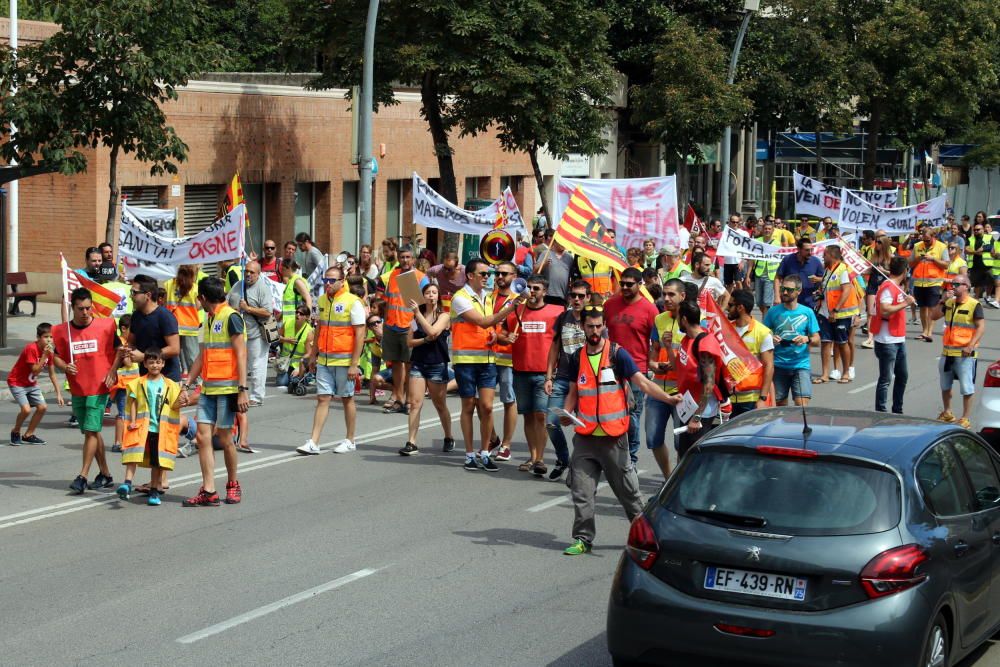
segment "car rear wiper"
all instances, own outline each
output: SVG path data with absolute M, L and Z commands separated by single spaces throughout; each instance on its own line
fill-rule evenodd
M 718 520 L 725 523 L 742 526 L 759 528 L 767 525 L 767 520 L 763 517 L 737 514 L 710 509 L 686 508 L 685 512 L 692 515 L 701 516 Z

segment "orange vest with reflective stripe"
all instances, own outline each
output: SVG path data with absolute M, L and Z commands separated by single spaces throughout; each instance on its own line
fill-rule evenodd
M 202 278 L 207 276 L 203 272 L 199 272 L 194 284 L 188 294 L 182 297 L 177 292 L 176 279 L 171 279 L 165 282 L 166 299 L 165 305 L 169 311 L 173 313 L 178 323 L 178 333 L 182 336 L 190 336 L 197 335 L 202 322 L 204 312 L 197 302 L 198 292 L 197 283 Z
M 622 383 L 614 374 L 614 369 L 610 359 L 610 353 L 613 343 L 605 342 L 601 354 L 597 373 L 595 373 L 585 346 L 579 351 L 580 359 L 577 387 L 577 416 L 585 425 L 575 427 L 576 434 L 591 435 L 599 426 L 608 436 L 615 437 L 621 436 L 628 431 L 629 423 L 628 399 Z M 604 381 L 598 381 L 603 375 Z
M 735 387 L 735 402 L 742 403 L 759 401 L 764 375 L 763 364 L 759 369 L 743 378 Z M 753 318 L 741 338 L 750 353 L 759 359 L 764 339 L 771 337 L 771 331 L 765 326 Z
M 824 285 L 826 303 L 830 318 L 834 318 L 834 312 L 841 300 L 843 290 L 847 290 L 848 296 L 843 307 L 836 311 L 836 319 L 851 317 L 859 313 L 859 298 L 854 288 L 854 284 L 852 280 L 845 284 L 841 284 L 840 278 L 843 273 L 849 273 L 845 264 L 840 263 L 831 270 L 826 278 Z
M 926 287 L 941 286 L 947 272 L 947 268 L 942 268 L 932 261 L 922 261 L 918 259 L 912 275 L 914 282 L 914 287 Z M 936 239 L 928 249 L 923 241 L 915 244 L 914 253 L 919 259 L 928 255 L 933 258 L 948 261 L 947 246 Z
M 581 277 L 590 286 L 592 293 L 601 294 L 610 294 L 613 290 L 612 273 L 612 269 L 610 265 L 596 262 L 583 257 L 578 257 L 577 262 Z
M 218 306 L 214 314 L 208 316 L 202 344 L 202 361 L 203 393 L 207 395 L 220 395 L 238 393 L 239 381 L 237 357 L 229 334 L 227 325 L 231 315 L 237 314 L 235 310 L 224 303 Z
M 512 358 L 512 344 L 501 344 L 497 341 L 493 347 L 495 354 L 495 362 L 497 366 L 509 367 L 513 367 Z M 510 297 L 510 295 L 501 295 L 494 289 L 493 296 L 493 303 L 492 314 L 495 314 L 506 302 Z M 497 324 L 495 328 L 499 335 L 502 322 Z
M 466 321 L 452 309 L 451 314 L 451 325 L 452 351 L 451 360 L 453 364 L 495 363 L 495 350 L 493 345 L 489 344 L 492 329 L 485 329 L 473 323 Z M 494 293 L 487 294 L 485 306 L 464 287 L 453 296 L 461 295 L 472 303 L 473 308 L 486 318 L 494 312 Z
M 386 286 L 385 296 L 386 300 L 385 325 L 404 329 L 408 329 L 414 317 L 412 311 L 404 302 L 397 281 L 397 276 L 402 272 L 398 267 L 390 273 Z M 425 274 L 414 269 L 418 284 L 424 279 Z
M 959 357 L 963 355 L 962 349 L 970 344 L 976 331 L 976 325 L 974 314 L 979 303 L 975 298 L 967 297 L 966 301 L 959 304 L 955 298 L 949 299 L 944 306 L 945 327 L 943 341 L 943 356 Z M 972 356 L 976 356 L 975 351 Z
M 355 339 L 355 332 L 350 319 L 350 311 L 359 298 L 351 293 L 346 285 L 331 299 L 325 294 L 319 298 L 319 313 L 317 323 L 317 333 L 315 338 L 317 347 L 317 363 L 326 366 L 349 366 L 353 354 Z
M 177 454 L 180 428 L 180 411 L 172 407 L 181 393 L 179 385 L 170 379 L 161 376 L 164 382 L 164 392 L 159 400 L 158 439 L 158 467 L 173 471 Z M 150 423 L 150 406 L 148 405 L 146 376 L 131 381 L 126 389 L 136 397 L 128 397 L 127 407 L 133 400 L 136 405 L 136 417 L 137 429 L 126 429 L 122 442 L 122 464 L 134 463 L 149 467 L 145 452 Z

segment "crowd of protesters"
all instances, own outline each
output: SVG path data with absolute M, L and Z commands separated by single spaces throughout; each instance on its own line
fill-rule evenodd
M 344 427 L 330 451 L 345 454 L 356 451 L 356 395 L 409 421 L 400 456 L 416 456 L 427 444 L 419 432 L 421 412 L 428 397 L 443 427 L 442 452 L 456 448 L 447 393 L 458 393 L 465 470 L 493 472 L 510 459 L 519 416 L 527 446 L 517 470 L 557 481 L 567 472 L 577 514 L 571 555 L 588 551 L 593 537 L 593 493 L 601 469 L 625 507 L 635 507 L 635 466 L 644 439 L 664 477 L 670 474 L 670 445 L 681 457 L 700 437 L 732 416 L 775 405 L 807 405 L 814 384 L 853 382 L 858 348 L 873 349 L 879 370 L 873 409 L 901 413 L 907 380 L 907 318 L 921 329 L 915 340 L 932 344 L 944 319 L 939 373 L 942 407 L 938 419 L 968 426 L 975 385 L 977 348 L 986 330 L 982 304 L 1000 309 L 1000 247 L 984 213 L 902 237 L 866 232 L 853 242 L 870 267 L 859 276 L 845 264 L 842 245 L 828 244 L 814 254 L 814 243 L 840 237 L 833 220 L 729 217 L 725 224 L 768 244 L 792 249 L 779 260 L 746 260 L 717 253 L 723 222 L 716 219 L 686 235 L 686 248 L 648 239 L 641 248 L 620 248 L 630 266 L 622 271 L 568 252 L 543 225 L 518 243 L 512 260 L 492 263 L 474 257 L 462 265 L 452 249 L 437 255 L 405 238 L 359 248 L 358 254 L 324 255 L 306 233 L 280 246 L 270 239 L 244 263 L 224 263 L 214 278 L 199 266 L 183 266 L 162 287 L 148 275 L 120 278 L 110 246 L 87 249 L 81 274 L 100 284 L 126 284 L 127 312 L 117 320 L 94 317 L 92 295 L 83 287 L 70 294 L 66 326 L 39 325 L 37 340 L 24 349 L 7 381 L 20 407 L 10 444 L 44 444 L 35 431 L 47 407 L 35 380 L 47 371 L 64 401 L 53 368 L 66 374 L 75 423 L 84 434 L 82 466 L 70 489 L 115 489 L 124 500 L 142 491 L 158 505 L 176 458 L 198 455 L 203 485 L 184 506 L 212 506 L 221 503 L 213 481 L 214 451 L 222 450 L 227 470 L 225 503 L 241 502 L 237 451 L 252 452 L 249 411 L 265 402 L 269 388 L 299 396 L 316 392 L 310 437 L 295 450 L 302 455 L 320 455 L 331 403 L 342 408 Z M 737 383 L 727 382 L 721 347 L 706 330 L 706 299 L 727 317 L 761 368 Z M 117 409 L 113 453 L 121 452 L 126 478 L 115 486 L 102 435 L 103 421 L 113 407 Z M 623 453 L 626 472 L 607 473 L 619 460 L 595 453 L 592 444 L 610 439 Z M 405 295 L 399 276 L 413 272 L 421 298 Z M 150 483 L 132 487 L 136 466 L 151 468 Z M 952 412 L 952 390 L 956 380 L 962 397 L 960 416 Z M 572 423 L 575 429 L 573 450 L 562 428 Z M 184 406 L 198 406 L 193 420 L 180 413 Z M 696 407 L 681 410 L 682 396 L 690 396 Z M 809 347 L 819 349 L 818 368 Z

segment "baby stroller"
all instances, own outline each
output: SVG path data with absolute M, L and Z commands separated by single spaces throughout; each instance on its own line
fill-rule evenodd
M 301 376 L 294 375 L 289 378 L 288 387 L 288 393 L 297 396 L 305 396 L 308 390 L 315 382 L 315 373 L 307 372 Z

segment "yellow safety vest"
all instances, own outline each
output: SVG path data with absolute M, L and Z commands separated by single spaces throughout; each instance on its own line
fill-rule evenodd
M 949 299 L 944 306 L 944 312 L 945 328 L 943 342 L 943 356 L 956 357 L 963 356 L 962 349 L 972 341 L 976 328 L 974 314 L 980 303 L 974 298 L 968 297 L 964 303 L 958 304 L 956 298 Z M 976 357 L 975 351 L 971 356 Z
M 324 293 L 319 300 L 319 316 L 317 322 L 318 332 L 316 338 L 317 352 L 317 364 L 327 366 L 349 366 L 353 355 L 355 334 L 350 315 L 351 309 L 360 299 L 349 291 L 345 285 L 332 299 Z
M 743 379 L 735 388 L 735 401 L 739 403 L 755 402 L 759 401 L 763 380 L 763 366 L 758 371 Z M 760 322 L 753 319 L 741 337 L 750 352 L 759 359 L 763 342 L 772 336 L 771 330 Z
M 461 315 L 457 315 L 453 304 L 451 312 L 451 328 L 453 349 L 451 359 L 453 364 L 472 364 L 495 363 L 496 359 L 494 347 L 486 342 L 489 340 L 489 329 L 485 329 L 473 323 L 465 321 Z M 493 313 L 495 293 L 487 294 L 484 303 L 470 293 L 469 289 L 463 288 L 455 296 L 461 295 L 469 300 L 475 310 L 485 317 Z
M 171 379 L 161 376 L 164 383 L 163 396 L 159 399 L 158 442 L 158 467 L 173 471 L 177 454 L 180 428 L 180 410 L 173 407 L 181 392 L 179 385 Z M 132 430 L 126 429 L 122 443 L 122 464 L 135 463 L 143 467 L 150 467 L 150 463 L 145 454 L 150 425 L 150 409 L 147 396 L 147 377 L 141 377 L 129 383 L 127 390 L 135 396 L 128 396 L 127 406 L 134 400 L 136 407 L 136 422 L 139 428 Z
M 222 395 L 239 393 L 238 363 L 228 330 L 228 323 L 231 315 L 237 314 L 235 310 L 225 304 L 220 304 L 214 315 L 208 316 L 202 343 L 202 361 L 203 393 L 207 395 Z

